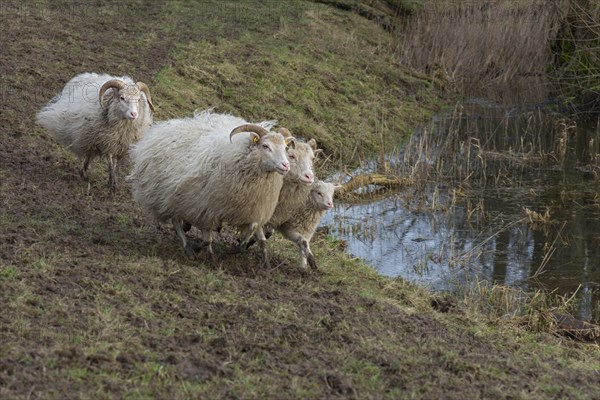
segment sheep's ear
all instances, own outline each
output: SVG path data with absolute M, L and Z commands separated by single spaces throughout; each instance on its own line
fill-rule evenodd
M 334 186 L 334 190 L 338 190 L 343 188 L 343 185 L 339 184 L 335 184 Z
M 306 143 L 313 149 L 311 150 L 316 151 L 317 149 L 317 144 L 314 138 L 312 138 Z
M 286 145 L 291 148 L 294 149 L 295 149 L 296 145 L 296 139 L 293 137 L 286 137 L 285 140 Z
M 249 132 L 251 133 L 252 143 L 256 145 L 257 144 L 259 143 L 261 136 L 254 132 Z

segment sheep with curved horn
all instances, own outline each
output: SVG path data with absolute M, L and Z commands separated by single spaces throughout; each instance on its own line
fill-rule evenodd
M 240 245 L 244 247 L 255 234 L 258 238 L 263 264 L 268 264 L 263 226 L 271 217 L 276 206 L 284 175 L 289 171 L 290 166 L 286 153 L 286 148 L 295 146 L 295 138 L 285 138 L 279 133 L 270 130 L 271 123 L 253 124 L 235 116 L 214 114 L 209 110 L 193 118 L 174 119 L 153 125 L 143 139 L 131 148 L 133 169 L 128 179 L 132 185 L 133 196 L 154 219 L 160 222 L 171 221 L 187 255 L 195 259 L 195 251 L 187 239 L 182 226 L 185 221 L 199 229 L 210 258 L 214 254 L 212 248 L 212 233 L 223 223 L 242 228 L 242 235 Z
M 79 157 L 81 164 L 79 171 L 81 177 L 84 181 L 89 182 L 87 170 L 90 163 L 95 157 L 106 157 L 108 162 L 108 186 L 112 192 L 117 188 L 116 169 L 120 160 L 127 156 L 130 145 L 138 141 L 151 124 L 154 107 L 148 86 L 142 82 L 135 82 L 129 77 L 116 77 L 104 74 L 84 73 L 70 79 L 61 92 L 39 111 L 36 117 L 37 123 L 44 127 L 52 137 Z

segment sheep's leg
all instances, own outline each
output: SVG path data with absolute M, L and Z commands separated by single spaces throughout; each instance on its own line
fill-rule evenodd
M 317 265 L 312 252 L 310 248 L 310 244 L 307 240 L 303 240 L 302 244 L 304 248 L 303 247 L 304 255 L 306 256 L 308 264 L 312 269 L 317 269 Z
M 240 236 L 239 243 L 232 248 L 232 253 L 237 253 L 241 252 L 248 247 L 250 242 L 253 238 L 256 231 L 258 227 L 258 223 L 253 223 L 247 225 L 243 230 Z
M 306 270 L 307 264 L 312 268 L 316 270 L 317 266 L 314 257 L 310 249 L 308 241 L 300 234 L 294 231 L 283 231 L 285 237 L 296 244 L 299 250 L 301 260 L 300 267 Z
M 86 157 L 83 161 L 79 170 L 80 177 L 86 182 L 89 182 L 89 179 L 87 171 L 91 158 L 90 156 L 86 156 Z
M 301 260 L 300 265 L 302 269 L 306 269 L 307 265 L 308 257 L 305 250 L 306 248 L 306 242 L 304 239 L 300 239 L 296 244 L 297 244 L 299 249 L 300 259 Z
M 268 239 L 273 235 L 274 229 L 271 225 L 266 225 L 263 227 L 263 231 L 265 234 L 265 238 Z M 256 233 L 255 233 L 246 246 L 246 249 L 250 248 L 257 240 L 258 239 Z
M 112 155 L 108 154 L 108 171 L 109 175 L 108 186 L 110 190 L 114 192 L 116 189 L 117 184 L 116 169 L 116 165 L 115 160 L 114 160 Z
M 266 239 L 263 230 L 262 226 L 256 223 L 252 223 L 247 226 L 241 236 L 241 240 L 239 244 L 233 248 L 233 252 L 236 253 L 240 252 L 248 247 L 251 240 L 255 238 L 258 240 L 259 247 L 259 251 L 262 261 L 263 266 L 270 267 L 270 264 L 267 256 L 266 249 Z
M 257 240 L 256 235 L 253 235 L 251 239 L 248 242 L 248 243 L 245 248 L 246 249 L 250 248 L 251 246 L 255 244 Z
M 202 246 L 206 246 L 207 259 L 212 262 L 216 262 L 216 258 L 212 247 L 213 237 L 213 233 L 211 229 L 202 229 L 201 231 L 202 239 L 203 241 Z
M 270 261 L 269 261 L 266 249 L 266 238 L 262 226 L 258 227 L 258 228 L 253 236 L 253 238 L 257 238 L 259 247 L 259 251 L 261 258 L 263 266 L 267 268 L 270 268 Z
M 174 218 L 171 219 L 177 236 L 181 241 L 185 252 L 188 257 L 193 260 L 196 259 L 195 252 L 192 245 L 188 241 L 182 226 L 182 221 Z

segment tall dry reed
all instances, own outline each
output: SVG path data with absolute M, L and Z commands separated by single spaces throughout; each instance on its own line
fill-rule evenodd
M 553 46 L 554 58 L 552 64 L 553 68 L 551 76 L 553 82 L 561 92 L 567 95 L 577 96 L 577 106 L 584 110 L 600 111 L 600 3 L 596 1 L 584 0 L 570 0 L 558 32 L 556 40 Z
M 463 94 L 485 97 L 512 103 L 541 101 L 545 98 L 547 86 L 546 71 L 552 57 L 551 46 L 559 28 L 566 0 L 538 0 L 448 1 L 426 0 L 418 13 L 407 19 L 405 28 L 401 35 L 402 45 L 401 55 L 403 63 L 438 78 Z

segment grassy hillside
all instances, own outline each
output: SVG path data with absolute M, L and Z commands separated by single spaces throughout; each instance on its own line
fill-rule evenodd
M 431 84 L 394 62 L 387 35 L 378 25 L 352 13 L 309 2 L 172 1 L 150 7 L 144 2 L 82 4 L 72 2 L 40 1 L 33 4 L 3 3 L 0 9 L 0 242 L 0 398 L 142 398 L 458 398 L 595 398 L 600 365 L 598 348 L 563 343 L 559 339 L 501 325 L 490 325 L 452 299 L 430 294 L 400 280 L 387 279 L 343 252 L 343 244 L 327 236 L 317 236 L 312 247 L 321 268 L 316 272 L 298 270 L 295 248 L 277 236 L 268 243 L 273 269 L 261 269 L 255 253 L 228 255 L 226 242 L 216 245 L 219 261 L 211 264 L 186 259 L 170 227 L 149 224 L 122 183 L 115 196 L 107 193 L 105 163 L 94 162 L 89 190 L 78 177 L 76 159 L 33 124 L 33 114 L 75 74 L 88 70 L 130 75 L 149 84 L 157 107 L 156 120 L 189 115 L 197 108 L 211 107 L 257 120 L 277 118 L 299 136 L 315 137 L 338 163 L 346 164 L 399 143 L 410 125 L 423 120 L 441 101 Z
M 200 19 L 189 26 L 195 35 L 205 39 L 178 45 L 173 53 L 173 64 L 162 70 L 155 79 L 155 95 L 161 99 L 161 117 L 190 115 L 193 109 L 215 107 L 218 111 L 241 115 L 254 120 L 277 119 L 297 136 L 316 138 L 327 153 L 344 162 L 355 162 L 364 156 L 397 146 L 407 134 L 409 127 L 425 120 L 429 110 L 439 102 L 439 95 L 428 81 L 418 77 L 398 64 L 392 40 L 387 33 L 365 18 L 324 6 L 291 2 L 286 5 L 277 2 L 266 8 L 234 7 L 243 18 L 217 26 L 207 25 Z M 266 22 L 263 15 L 271 16 Z

